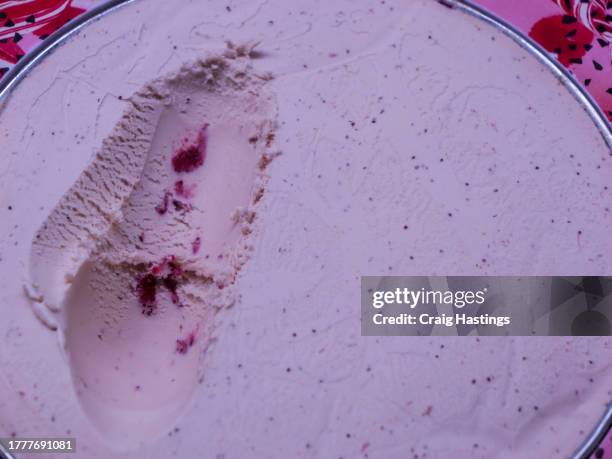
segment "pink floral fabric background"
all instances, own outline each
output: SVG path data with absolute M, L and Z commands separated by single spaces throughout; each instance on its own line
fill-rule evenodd
M 612 121 L 612 1 L 600 0 L 472 0 L 477 4 L 484 7 L 515 26 L 534 39 L 569 69 L 593 97 L 607 117 Z M 0 79 L 27 53 L 37 47 L 44 38 L 87 10 L 102 3 L 105 0 L 0 0 Z M 593 455 L 595 459 L 612 459 L 612 431 Z

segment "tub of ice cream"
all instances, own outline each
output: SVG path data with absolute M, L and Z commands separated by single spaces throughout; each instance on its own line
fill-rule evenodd
M 3 142 L 2 229 L 8 236 L 0 247 L 0 269 L 8 284 L 1 297 L 6 319 L 1 328 L 0 363 L 7 373 L 0 381 L 0 426 L 9 436 L 24 437 L 46 434 L 77 437 L 78 457 L 293 457 L 406 457 L 531 457 L 588 457 L 610 420 L 599 421 L 610 399 L 610 338 L 361 338 L 354 279 L 370 273 L 432 274 L 449 270 L 463 274 L 598 274 L 609 272 L 609 231 L 610 127 L 593 103 L 564 70 L 507 25 L 462 2 L 406 2 L 248 2 L 218 3 L 128 2 L 112 2 L 71 26 L 77 33 L 48 59 L 24 58 L 0 91 L 6 92 L 0 125 Z M 49 49 L 71 31 L 48 38 Z

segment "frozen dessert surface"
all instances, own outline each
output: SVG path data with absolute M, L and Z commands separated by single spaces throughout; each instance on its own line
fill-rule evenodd
M 0 242 L 0 273 L 10 284 L 0 294 L 5 321 L 0 324 L 0 366 L 9 369 L 0 381 L 0 407 L 0 431 L 22 436 L 44 432 L 78 437 L 79 457 L 131 458 L 142 457 L 273 457 L 564 457 L 572 452 L 611 399 L 610 340 L 601 338 L 366 338 L 359 336 L 360 275 L 604 274 L 610 270 L 610 150 L 583 109 L 539 62 L 490 26 L 431 1 L 386 2 L 283 2 L 181 3 L 149 0 L 146 8 L 138 1 L 91 25 L 36 68 L 9 99 L 0 115 L 3 151 L 0 228 L 9 236 Z
M 128 99 L 127 109 L 75 184 L 70 188 L 35 235 L 30 259 L 31 279 L 27 288 L 36 314 L 52 329 L 58 328 L 68 356 L 77 393 L 92 421 L 117 444 L 128 430 L 131 442 L 140 441 L 169 427 L 190 396 L 198 380 L 198 354 L 209 341 L 214 313 L 234 303 L 232 285 L 248 254 L 248 236 L 264 181 L 263 172 L 270 153 L 274 122 L 273 99 L 263 89 L 266 79 L 253 73 L 247 57 L 230 48 L 221 56 L 199 60 L 170 76 L 150 82 Z

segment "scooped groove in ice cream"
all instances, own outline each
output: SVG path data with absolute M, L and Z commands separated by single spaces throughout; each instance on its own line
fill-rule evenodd
M 31 254 L 31 284 L 28 288 L 37 316 L 51 328 L 58 328 L 64 340 L 77 393 L 92 422 L 105 434 L 113 438 L 129 429 L 132 440 L 140 440 L 169 428 L 197 384 L 199 361 L 204 357 L 215 313 L 233 303 L 232 287 L 238 270 L 248 258 L 250 226 L 254 223 L 256 206 L 264 191 L 264 170 L 273 156 L 274 101 L 264 86 L 269 77 L 255 74 L 248 63 L 251 46 L 231 47 L 222 56 L 202 59 L 181 69 L 177 74 L 153 81 L 129 98 L 129 108 L 88 166 L 36 233 Z M 145 382 L 148 390 L 139 393 Z

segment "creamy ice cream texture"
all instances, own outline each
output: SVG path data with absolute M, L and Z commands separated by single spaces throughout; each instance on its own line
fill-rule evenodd
M 152 82 L 129 98 L 127 110 L 93 159 L 35 235 L 30 259 L 31 281 L 26 287 L 37 316 L 52 329 L 59 328 L 79 395 L 91 419 L 107 435 L 122 437 L 127 430 L 133 438 L 144 438 L 157 428 L 167 428 L 168 416 L 176 416 L 197 384 L 197 352 L 189 350 L 197 341 L 210 341 L 210 328 L 215 312 L 234 303 L 230 289 L 249 249 L 246 239 L 256 214 L 253 208 L 263 192 L 263 172 L 273 155 L 269 151 L 273 141 L 271 99 L 262 90 L 263 77 L 253 76 L 244 56 L 250 48 L 229 49 L 223 57 L 199 61 L 169 77 Z
M 9 435 L 76 435 L 79 457 L 359 457 L 442 457 L 489 457 L 567 457 L 598 418 L 611 395 L 610 340 L 601 338 L 534 339 L 472 338 L 362 338 L 359 333 L 359 276 L 370 274 L 601 274 L 610 270 L 609 149 L 582 108 L 543 66 L 503 35 L 464 14 L 427 1 L 370 3 L 252 2 L 208 5 L 154 1 L 152 9 L 135 3 L 94 24 L 34 70 L 5 104 L 0 125 L 5 160 L 0 195 L 6 214 L 0 225 L 9 237 L 0 244 L 0 269 L 9 286 L 2 292 L 0 364 L 7 370 L 0 382 L 0 428 Z

